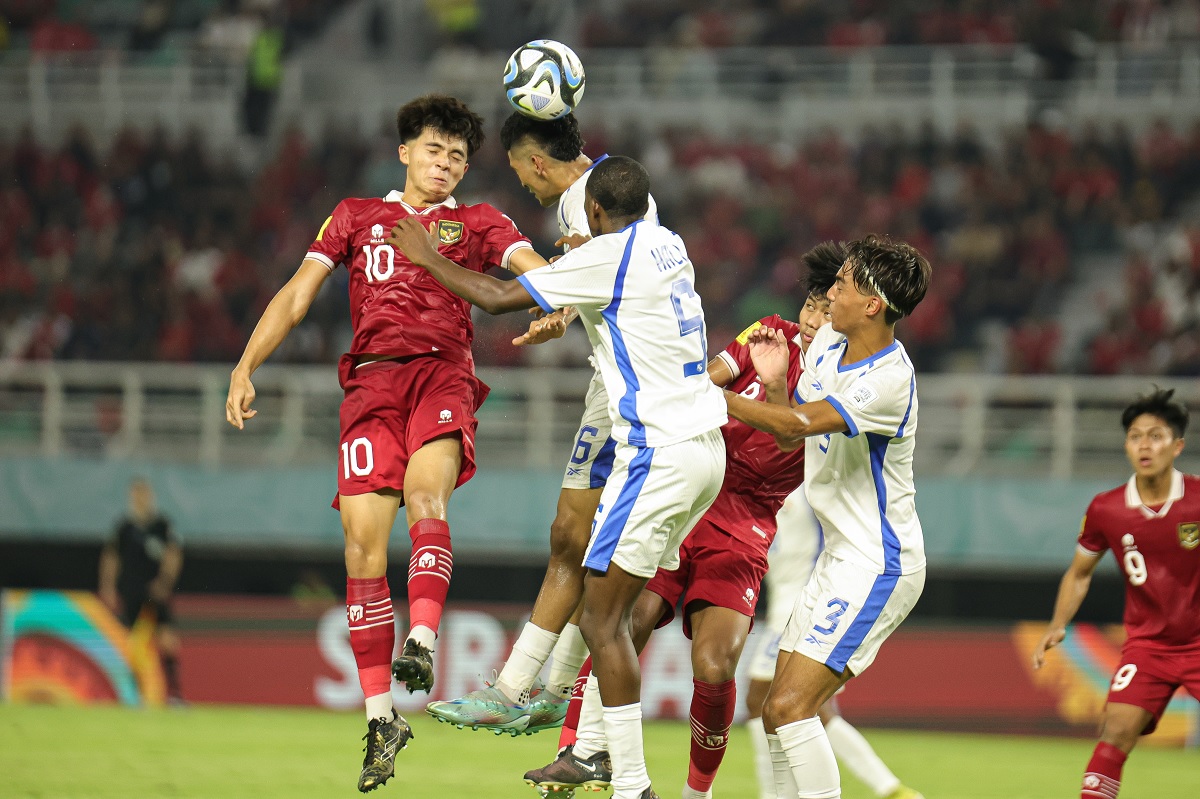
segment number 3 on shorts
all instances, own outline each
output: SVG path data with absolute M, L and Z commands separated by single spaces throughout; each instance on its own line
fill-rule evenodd
M 359 437 L 350 442 L 342 442 L 341 447 L 344 476 L 348 481 L 353 475 L 359 477 L 369 475 L 373 470 L 373 454 L 371 442 L 366 437 Z
M 1120 667 L 1115 674 L 1111 686 L 1112 692 L 1117 692 L 1122 690 L 1129 686 L 1137 671 L 1137 664 L 1127 664 Z

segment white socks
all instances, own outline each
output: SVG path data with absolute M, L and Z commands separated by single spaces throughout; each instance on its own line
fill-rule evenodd
M 379 718 L 391 719 L 393 715 L 393 702 L 391 693 L 389 692 L 365 698 L 366 715 L 368 720 Z
M 435 631 L 428 627 L 423 625 L 416 625 L 409 632 L 406 639 L 412 639 L 428 649 L 433 650 L 437 635 Z M 400 646 L 403 647 L 403 641 Z
M 767 734 L 764 729 L 764 734 L 767 741 L 772 773 L 772 782 L 778 799 L 791 799 L 798 796 L 798 788 L 786 754 L 783 749 L 777 734 Z
M 778 742 L 786 757 L 796 784 L 803 787 L 794 795 L 802 799 L 841 799 L 840 775 L 834 753 L 819 718 L 815 716 L 810 718 L 784 725 L 777 729 Z
M 685 782 L 682 792 L 682 799 L 712 799 L 712 791 L 699 792 L 692 788 Z
M 528 692 L 560 637 L 531 623 L 527 622 L 514 645 L 511 653 L 496 680 L 496 686 L 515 704 L 525 704 L 528 700 Z
M 605 718 L 606 712 L 602 704 L 595 675 L 590 675 L 587 680 L 582 702 L 576 742 L 573 750 L 576 755 L 586 758 L 609 748 L 609 742 L 606 737 Z
M 901 785 L 900 781 L 882 761 L 862 734 L 842 717 L 837 716 L 825 725 L 825 730 L 834 754 L 853 774 L 877 796 L 884 797 L 896 790 Z
M 614 799 L 638 799 L 651 782 L 647 771 L 643 746 L 642 709 L 639 703 L 603 708 L 603 720 L 613 771 L 612 786 Z
M 746 721 L 746 727 L 750 737 L 753 751 L 755 768 L 759 789 L 760 799 L 777 799 L 770 751 L 766 733 L 761 716 Z
M 547 681 L 547 690 L 553 695 L 565 698 L 570 697 L 575 682 L 581 667 L 588 655 L 588 649 L 578 625 L 568 623 L 564 628 L 553 651 L 553 658 Z

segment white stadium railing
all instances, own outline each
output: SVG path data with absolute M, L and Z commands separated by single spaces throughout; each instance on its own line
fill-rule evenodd
M 1138 128 L 1159 115 L 1181 124 L 1194 118 L 1200 105 L 1200 46 L 1190 43 L 1148 51 L 1103 44 L 1080 56 L 1070 83 L 1057 84 L 1042 80 L 1038 57 L 1022 46 L 885 47 L 868 49 L 778 48 L 591 50 L 583 52 L 588 78 L 586 96 L 580 112 L 586 122 L 616 126 L 696 125 L 733 135 L 752 131 L 787 138 L 827 125 L 856 126 L 870 122 L 912 125 L 929 118 L 944 132 L 968 117 L 985 130 L 993 124 L 1020 124 L 1047 102 L 1060 108 L 1069 120 L 1120 120 Z M 56 141 L 75 123 L 85 123 L 102 139 L 127 126 L 146 128 L 162 125 L 173 134 L 201 126 L 217 148 L 236 143 L 245 72 L 241 65 L 204 52 L 181 53 L 173 64 L 141 63 L 120 52 L 107 51 L 61 56 L 10 52 L 0 59 L 0 135 L 13 135 L 28 125 L 41 140 Z M 494 119 L 504 111 L 499 75 L 505 54 L 443 50 L 427 61 L 370 58 L 348 50 L 332 60 L 319 51 L 302 52 L 287 63 L 276 117 L 319 134 L 330 119 L 371 132 L 407 97 L 433 88 L 457 93 Z
M 224 421 L 227 367 L 160 364 L 48 362 L 0 365 L 0 457 L 22 456 L 128 458 L 209 465 L 284 466 L 326 463 L 337 454 L 340 392 L 332 366 L 264 366 L 255 377 L 258 415 L 240 433 Z M 1131 398 L 1151 387 L 1149 378 L 1011 377 L 984 375 L 922 375 L 918 378 L 919 420 L 916 470 L 923 475 L 1069 478 L 1119 475 L 1126 470 L 1118 415 Z M 569 453 L 591 371 L 576 369 L 480 369 L 480 375 L 493 389 L 481 411 L 477 445 L 480 465 L 485 468 L 558 468 Z M 1193 404 L 1200 401 L 1200 381 L 1158 378 L 1157 383 L 1178 387 L 1181 398 Z

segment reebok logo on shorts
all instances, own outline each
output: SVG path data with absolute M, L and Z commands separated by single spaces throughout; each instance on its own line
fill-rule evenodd
M 439 424 L 447 423 L 452 421 L 452 413 L 449 409 L 445 409 L 440 412 L 439 417 Z

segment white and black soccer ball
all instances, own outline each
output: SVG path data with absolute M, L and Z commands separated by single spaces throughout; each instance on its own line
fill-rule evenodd
M 505 69 L 503 83 L 508 101 L 519 112 L 535 119 L 552 120 L 565 116 L 576 108 L 584 93 L 585 79 L 583 66 L 576 54 L 564 44 L 551 40 L 535 40 L 521 46 L 510 56 Z

